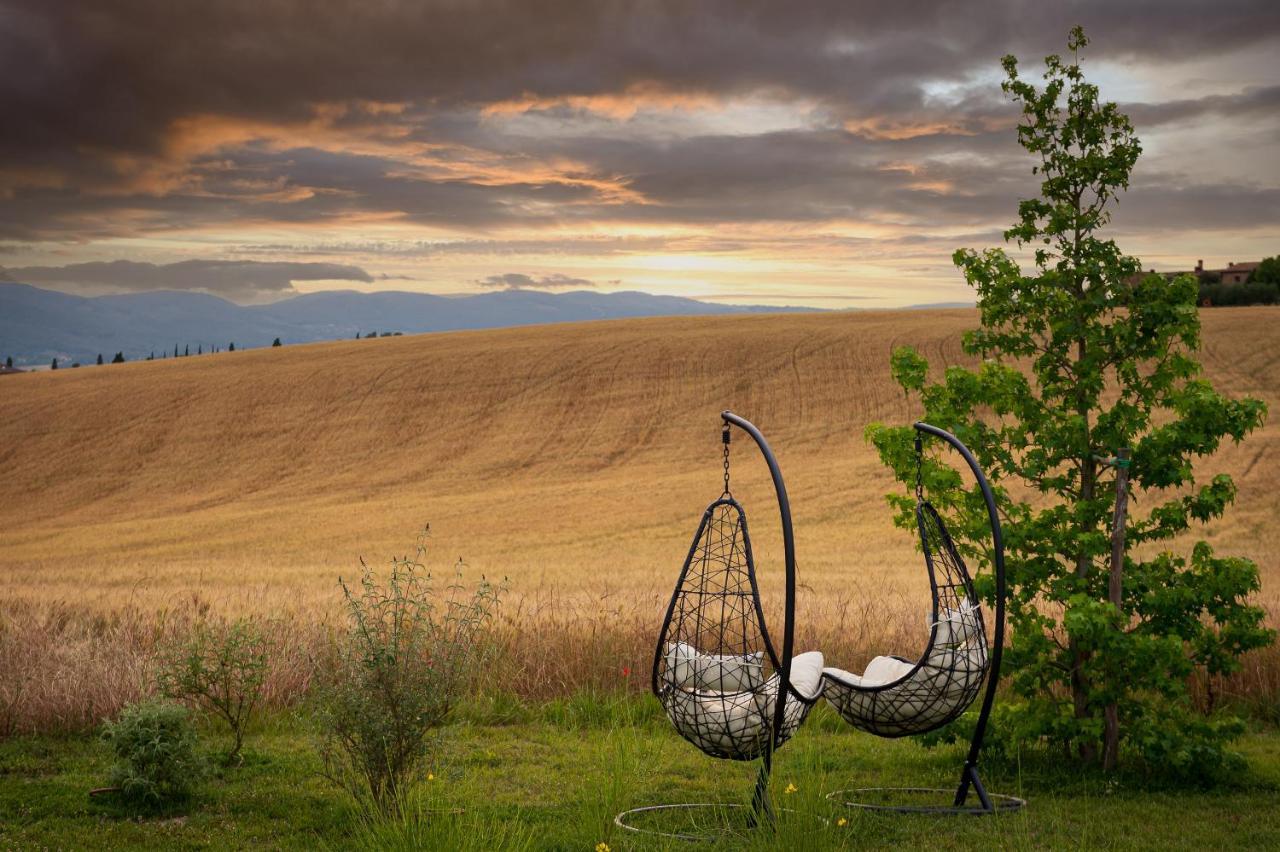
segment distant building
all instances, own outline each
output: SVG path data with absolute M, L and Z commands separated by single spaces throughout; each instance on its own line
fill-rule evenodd
M 1193 274 L 1202 282 L 1219 282 L 1223 284 L 1245 284 L 1251 273 L 1259 266 L 1260 262 L 1256 261 L 1238 263 L 1230 262 L 1227 267 L 1218 269 L 1205 269 L 1203 260 L 1198 260 L 1195 269 L 1187 272 L 1166 273 L 1166 277 L 1183 274 Z
M 1240 263 L 1230 262 L 1226 268 L 1215 270 L 1203 270 L 1203 261 L 1198 261 L 1197 274 L 1206 272 L 1219 274 L 1221 284 L 1245 284 L 1252 272 L 1261 264 L 1257 261 Z
M 1205 269 L 1203 260 L 1198 260 L 1194 269 L 1158 273 L 1153 269 L 1145 273 L 1139 273 L 1131 278 L 1129 282 L 1135 284 L 1148 274 L 1159 274 L 1168 280 L 1184 275 L 1193 275 L 1203 284 L 1221 283 L 1226 284 L 1245 284 L 1252 272 L 1260 265 L 1260 261 L 1253 261 L 1237 263 L 1232 261 L 1225 268 L 1215 269 Z

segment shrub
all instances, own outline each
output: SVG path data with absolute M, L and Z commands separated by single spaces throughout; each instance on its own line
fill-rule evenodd
M 158 808 L 188 799 L 204 772 L 204 764 L 197 751 L 197 739 L 186 708 L 179 705 L 156 702 L 143 702 L 126 707 L 115 722 L 109 722 L 104 727 L 103 738 L 114 751 L 117 761 L 111 770 L 110 783 L 126 801 L 145 807 Z
M 229 622 L 199 622 L 187 636 L 161 651 L 159 685 L 163 694 L 170 698 L 190 702 L 223 720 L 234 738 L 234 743 L 226 758 L 229 763 L 239 757 L 243 742 L 245 728 L 262 696 L 267 667 L 266 645 L 262 632 L 253 620 L 242 618 Z
M 339 580 L 346 604 L 349 622 L 346 630 L 336 638 L 332 665 L 317 685 L 317 717 L 320 755 L 325 776 L 351 794 L 368 812 L 398 813 L 407 788 L 432 752 L 432 732 L 443 724 L 452 708 L 472 683 L 485 655 L 484 633 L 502 590 L 483 579 L 471 593 L 462 585 L 460 570 L 443 592 L 437 590 L 422 561 L 425 553 L 424 540 L 420 540 L 414 556 L 395 560 L 384 583 L 362 562 L 358 590 Z

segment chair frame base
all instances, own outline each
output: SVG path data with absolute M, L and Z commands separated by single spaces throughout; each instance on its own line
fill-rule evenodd
M 902 787 L 869 787 L 837 790 L 827 794 L 826 798 L 847 808 L 884 813 L 947 816 L 979 816 L 1008 814 L 1019 811 L 1027 805 L 1026 800 L 1010 795 L 991 793 L 986 794 L 986 804 L 964 805 L 919 805 L 876 803 L 849 797 L 858 796 L 867 797 L 872 794 L 897 794 L 905 796 L 922 793 L 952 795 L 954 791 L 942 788 Z
M 640 835 L 693 842 L 714 842 L 748 831 L 768 830 L 773 825 L 774 815 L 780 813 L 810 817 L 816 822 L 829 823 L 828 819 L 818 815 L 786 808 L 769 810 L 764 822 L 758 822 L 754 805 L 738 802 L 691 802 L 687 803 L 670 803 L 640 807 L 621 812 L 615 816 L 614 824 L 625 831 Z M 747 811 L 746 823 L 741 829 L 725 826 L 704 834 L 690 834 L 642 828 L 631 824 L 627 821 L 635 815 L 667 811 L 690 811 L 700 809 L 719 811 Z

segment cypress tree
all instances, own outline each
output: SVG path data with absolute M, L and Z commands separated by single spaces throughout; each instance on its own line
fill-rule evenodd
M 99 353 L 96 361 L 97 365 L 103 365 L 104 362 L 103 355 Z
M 51 364 L 51 369 L 54 370 L 58 369 L 57 357 L 53 357 Z
M 117 352 L 112 360 L 112 363 L 125 363 L 125 358 L 122 352 Z
M 281 347 L 282 345 L 281 339 L 277 336 L 272 343 L 272 347 Z
M 13 368 L 13 360 L 11 356 L 6 357 L 6 368 Z

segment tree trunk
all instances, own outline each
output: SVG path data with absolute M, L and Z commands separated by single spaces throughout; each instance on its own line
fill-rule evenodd
M 1130 450 L 1122 447 L 1118 452 L 1115 463 L 1116 473 L 1116 492 L 1111 539 L 1111 555 L 1108 599 L 1115 605 L 1122 618 L 1124 613 L 1122 601 L 1124 556 L 1125 552 L 1125 529 L 1127 510 Z M 1105 707 L 1103 766 L 1104 770 L 1112 770 L 1117 766 L 1119 743 L 1119 725 L 1117 704 L 1113 701 Z M 1124 629 L 1122 623 L 1117 629 Z
M 1084 672 L 1084 667 L 1090 656 L 1089 651 L 1080 648 L 1076 639 L 1072 636 L 1069 640 L 1069 651 L 1071 663 L 1071 684 L 1074 712 L 1076 719 L 1088 719 L 1092 715 L 1089 706 L 1089 684 Z M 1096 476 L 1096 462 L 1092 457 L 1084 460 L 1082 472 L 1081 502 L 1087 502 L 1093 499 Z M 1097 758 L 1097 742 L 1085 741 L 1080 744 L 1080 757 L 1087 762 L 1094 762 Z M 1075 569 L 1076 578 L 1085 579 L 1091 566 L 1089 558 L 1082 552 L 1077 558 Z

